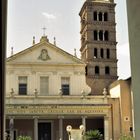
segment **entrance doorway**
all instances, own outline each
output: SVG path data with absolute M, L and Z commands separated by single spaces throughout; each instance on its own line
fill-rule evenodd
M 104 137 L 104 118 L 102 117 L 98 117 L 96 118 L 90 118 L 86 119 L 86 131 L 93 130 L 99 130 L 101 133 L 101 135 L 102 133 Z
M 38 140 L 52 140 L 51 133 L 51 123 L 49 122 L 39 122 L 38 125 Z

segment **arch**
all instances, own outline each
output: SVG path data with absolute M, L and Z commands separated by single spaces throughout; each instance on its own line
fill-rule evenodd
M 109 75 L 110 73 L 110 68 L 111 67 L 107 66 L 105 68 L 105 74 Z
M 104 50 L 105 49 L 101 48 L 100 53 L 100 57 L 103 58 L 104 58 Z
M 85 70 L 85 74 L 87 77 L 88 73 L 88 69 L 86 65 Z
M 99 21 L 102 21 L 102 12 L 99 12 L 99 16 L 98 14 L 99 18 Z
M 108 13 L 106 11 L 104 14 L 104 21 L 108 21 Z
M 97 11 L 94 11 L 93 13 L 93 17 L 94 21 L 97 21 Z
M 103 31 L 101 29 L 99 32 L 99 40 L 101 40 L 102 42 L 103 38 Z
M 99 66 L 95 66 L 95 74 L 99 75 L 100 71 Z
M 98 54 L 97 56 L 97 48 L 94 48 L 94 58 L 97 58 Z
M 105 31 L 104 34 L 104 40 L 107 41 L 109 40 L 109 35 L 108 31 Z
M 95 30 L 94 33 L 94 40 L 97 40 L 98 39 L 97 30 Z
M 107 59 L 111 58 L 110 57 L 110 49 L 107 49 L 106 56 L 107 54 Z

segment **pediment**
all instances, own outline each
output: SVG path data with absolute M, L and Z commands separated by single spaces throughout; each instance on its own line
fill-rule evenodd
M 19 64 L 17 63 L 24 64 L 32 64 L 30 63 L 37 64 L 83 64 L 85 63 L 76 57 L 68 53 L 52 44 L 48 42 L 42 42 L 44 43 L 39 43 L 31 47 L 16 54 L 8 58 L 7 57 L 7 62 L 12 64 L 14 63 Z

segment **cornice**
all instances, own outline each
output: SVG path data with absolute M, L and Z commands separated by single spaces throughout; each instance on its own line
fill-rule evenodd
M 91 59 L 87 59 L 87 60 L 90 64 L 91 61 L 91 63 L 100 62 L 106 62 L 113 63 L 111 62 L 116 63 L 119 61 L 116 59 L 109 58 L 111 59 L 103 58 L 95 58 Z
M 41 66 L 47 67 L 51 66 L 55 66 L 59 67 L 64 66 L 84 66 L 85 65 L 84 61 L 83 63 L 51 63 L 53 62 L 49 63 L 47 63 L 43 62 L 45 63 L 39 62 L 24 62 L 26 63 L 22 62 L 15 62 L 11 63 L 13 62 L 8 63 L 7 61 L 7 66 L 14 65 L 14 67 L 17 66 L 17 67 L 20 66 L 18 67 L 23 66 L 23 67 L 26 66 L 30 66 L 28 67 L 33 66 L 38 66 L 36 65 Z
M 83 49 L 83 47 L 84 49 L 87 44 L 92 44 L 97 45 L 95 44 L 102 45 L 112 45 L 116 46 L 117 44 L 117 42 L 115 41 L 85 41 L 84 45 L 83 43 L 80 49 L 81 52 Z
M 80 16 L 82 16 L 83 11 L 87 8 L 85 7 L 92 6 L 90 7 L 97 6 L 106 6 L 110 8 L 115 8 L 116 4 L 114 3 L 108 2 L 104 2 L 100 3 L 102 2 L 92 1 L 93 2 L 89 1 L 86 1 L 83 5 L 79 13 Z
M 87 27 L 87 26 L 91 25 L 89 26 L 97 25 L 101 25 L 102 27 L 106 27 L 110 28 L 110 26 L 115 28 L 116 24 L 116 23 L 112 21 L 107 21 L 105 22 L 101 21 L 103 22 L 99 21 L 85 21 L 85 25 L 84 23 L 81 27 L 81 29 L 80 33 L 83 34 L 84 30 L 89 27 Z M 92 28 L 91 30 L 93 30 Z M 86 31 L 87 31 L 87 30 L 86 29 Z
M 106 75 L 87 75 L 87 78 L 100 79 L 114 79 L 114 80 L 118 79 L 118 76 Z

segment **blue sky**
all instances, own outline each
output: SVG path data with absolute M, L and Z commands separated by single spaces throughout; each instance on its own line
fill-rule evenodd
M 80 21 L 79 12 L 81 7 L 85 0 L 28 0 L 8 0 L 8 25 L 7 48 L 7 56 L 9 56 L 11 51 L 11 47 L 14 47 L 14 54 L 29 47 L 32 45 L 32 39 L 34 35 L 37 44 L 39 42 L 40 38 L 43 34 L 42 28 L 45 26 L 47 28 L 46 33 L 51 43 L 53 43 L 53 38 L 56 37 L 56 42 L 57 46 L 74 55 L 74 48 L 76 48 L 78 56 L 80 57 Z M 118 45 L 117 43 L 118 68 L 118 72 L 119 78 L 123 79 L 129 77 L 130 75 L 129 53 L 128 40 L 127 22 L 126 7 L 126 2 L 123 0 L 115 0 L 116 6 L 116 19 L 117 27 L 116 25 L 117 33 L 117 39 Z

